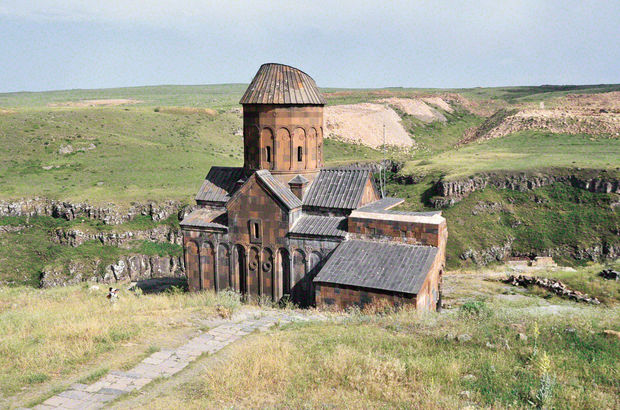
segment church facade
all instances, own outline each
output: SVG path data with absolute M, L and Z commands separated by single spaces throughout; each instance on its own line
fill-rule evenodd
M 198 208 L 181 221 L 185 263 L 189 286 L 191 291 L 232 289 L 254 298 L 267 298 L 277 301 L 287 297 L 300 306 L 332 305 L 344 308 L 351 305 L 363 306 L 379 299 L 386 299 L 395 304 L 414 304 L 417 308 L 433 310 L 440 304 L 441 278 L 445 263 L 446 223 L 440 212 L 418 213 L 391 211 L 403 199 L 381 198 L 370 170 L 359 168 L 323 168 L 323 110 L 325 100 L 312 78 L 296 68 L 279 64 L 263 64 L 240 101 L 243 107 L 244 167 L 211 167 L 196 197 Z

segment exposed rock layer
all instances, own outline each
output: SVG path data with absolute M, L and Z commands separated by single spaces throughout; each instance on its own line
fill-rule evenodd
M 78 229 L 70 229 L 66 230 L 61 228 L 56 229 L 52 234 L 52 240 L 57 243 L 74 247 L 80 246 L 85 242 L 95 240 L 100 242 L 104 245 L 110 245 L 123 247 L 133 240 L 147 240 L 155 242 L 164 242 L 182 245 L 182 237 L 180 229 L 174 228 L 168 225 L 159 225 L 152 229 L 146 230 L 119 232 L 85 232 Z
M 40 284 L 43 288 L 77 284 L 83 281 L 93 281 L 103 283 L 110 283 L 127 280 L 135 281 L 154 278 L 169 277 L 185 277 L 185 271 L 182 257 L 160 256 L 152 256 L 136 254 L 123 257 L 114 263 L 101 267 L 101 262 L 97 260 L 90 264 L 73 260 L 67 267 L 46 268 L 41 274 Z
M 527 191 L 560 182 L 592 192 L 603 193 L 620 193 L 620 180 L 605 175 L 601 171 L 598 175 L 562 174 L 558 175 L 546 174 L 533 175 L 524 173 L 512 174 L 482 174 L 465 179 L 449 180 L 439 180 L 435 186 L 436 196 L 430 200 L 434 208 L 439 208 L 454 205 L 472 193 L 490 186 L 502 189 L 510 189 L 520 191 Z
M 44 198 L 34 198 L 32 199 L 4 200 L 0 201 L 0 216 L 48 216 L 70 220 L 79 218 L 99 220 L 106 224 L 115 225 L 133 220 L 136 216 L 143 215 L 151 217 L 155 221 L 164 220 L 177 213 L 181 220 L 193 208 L 176 201 L 138 203 L 126 209 L 122 209 L 110 203 L 104 206 L 97 206 L 84 202 L 75 203 Z

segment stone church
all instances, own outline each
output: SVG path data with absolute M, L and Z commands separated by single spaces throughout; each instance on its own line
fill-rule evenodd
M 324 124 L 323 115 L 325 100 L 312 78 L 296 68 L 279 64 L 264 64 L 260 68 L 240 101 L 243 111 L 244 167 L 211 167 L 196 197 L 198 208 L 181 221 L 185 263 L 190 291 L 233 289 L 253 298 L 263 297 L 278 301 L 286 297 L 301 306 L 332 305 L 343 308 L 352 305 L 362 306 L 382 298 L 399 305 L 411 304 L 420 309 L 434 310 L 440 303 L 442 273 L 444 269 L 447 225 L 440 212 L 415 213 L 389 210 L 404 201 L 397 198 L 381 197 L 370 170 L 359 168 L 324 168 L 323 157 Z

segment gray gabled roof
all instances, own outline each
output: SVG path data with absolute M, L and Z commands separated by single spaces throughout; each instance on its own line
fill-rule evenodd
M 301 207 L 302 203 L 300 199 L 292 193 L 290 189 L 278 180 L 267 170 L 256 171 L 256 176 L 289 210 Z
M 323 105 L 326 103 L 314 80 L 307 74 L 296 68 L 282 64 L 272 63 L 268 63 L 261 66 L 240 101 L 240 104 L 298 104 Z
M 308 215 L 300 218 L 290 230 L 290 234 L 295 235 L 319 237 L 331 237 L 342 238 L 346 236 L 347 232 L 347 217 L 336 217 L 322 216 Z
M 352 286 L 362 288 L 414 294 L 419 292 L 429 272 L 438 251 L 437 247 L 418 246 L 389 242 L 375 242 L 359 240 L 349 240 L 341 243 L 334 251 L 323 267 L 314 279 L 313 282 Z
M 309 182 L 309 180 L 303 176 L 299 174 L 298 174 L 287 183 L 290 184 L 303 185 Z
M 227 221 L 227 213 L 223 210 L 213 210 L 204 208 L 200 208 L 192 212 L 188 215 L 180 222 L 180 226 L 185 229 L 198 228 L 196 229 L 205 228 L 220 230 L 228 230 Z
M 319 174 L 314 180 L 304 198 L 304 206 L 320 208 L 343 209 L 352 210 L 358 207 L 362 197 L 365 186 L 371 173 L 368 169 L 353 168 L 345 169 L 322 169 Z
M 213 166 L 210 170 L 196 196 L 196 201 L 226 203 L 232 195 L 236 187 L 237 181 L 240 179 L 244 179 L 244 172 L 243 168 L 235 167 L 225 167 Z

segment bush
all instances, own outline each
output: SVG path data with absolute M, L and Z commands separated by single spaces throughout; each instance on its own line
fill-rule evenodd
M 492 311 L 486 304 L 484 301 L 466 301 L 460 308 L 459 312 L 461 316 L 468 317 L 474 317 L 478 318 L 489 317 L 492 315 Z

